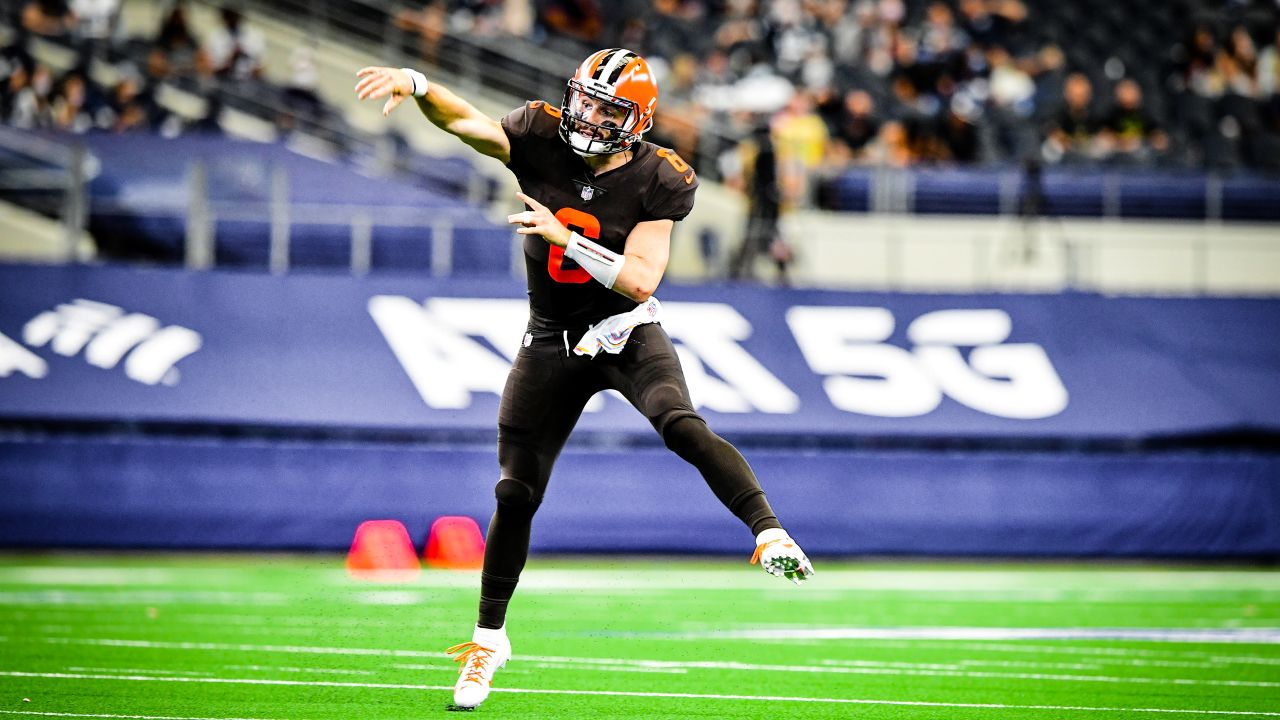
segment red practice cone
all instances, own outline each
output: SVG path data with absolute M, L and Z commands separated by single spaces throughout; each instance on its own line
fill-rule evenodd
M 485 541 L 479 527 L 473 518 L 464 516 L 443 516 L 436 519 L 431 527 L 424 555 L 424 559 L 429 567 L 437 568 L 470 570 L 482 568 Z
M 404 525 L 397 520 L 370 520 L 361 523 L 358 527 L 347 558 L 346 566 L 349 574 L 356 579 L 392 582 L 402 582 L 414 579 L 421 571 L 415 548 Z

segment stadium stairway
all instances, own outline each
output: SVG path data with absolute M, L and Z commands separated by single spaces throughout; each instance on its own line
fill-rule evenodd
M 88 233 L 83 231 L 76 233 L 72 241 L 72 247 L 68 249 L 68 240 L 64 226 L 59 222 L 12 203 L 0 201 L 0 262 L 38 262 L 59 263 L 68 260 L 91 261 L 95 255 L 94 243 Z

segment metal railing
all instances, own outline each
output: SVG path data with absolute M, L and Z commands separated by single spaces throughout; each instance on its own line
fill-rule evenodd
M 265 222 L 269 225 L 268 268 L 273 273 L 288 272 L 291 262 L 294 218 L 309 225 L 324 225 L 349 228 L 349 267 L 352 274 L 362 276 L 368 274 L 372 266 L 373 232 L 376 227 L 418 228 L 429 236 L 428 246 L 430 274 L 434 277 L 448 277 L 453 271 L 452 245 L 455 232 L 460 229 L 492 229 L 494 225 L 476 220 L 473 210 L 431 210 L 429 219 L 424 219 L 424 208 L 412 206 L 290 202 L 289 173 L 282 168 L 270 169 L 269 198 L 265 202 L 215 201 L 209 198 L 208 174 L 205 162 L 196 160 L 189 165 L 187 175 L 187 206 L 185 219 L 184 264 L 188 269 L 201 270 L 214 267 L 217 247 L 216 226 L 219 221 Z M 507 268 L 512 275 L 519 276 L 523 271 L 520 238 L 512 233 Z M 95 208 L 95 212 L 113 212 L 109 208 Z M 138 215 L 139 208 L 133 207 L 126 211 Z M 171 215 L 157 210 L 156 215 Z M 126 212 L 122 207 L 114 212 Z
M 7 198 L 46 216 L 58 218 L 62 227 L 62 257 L 69 262 L 76 259 L 79 239 L 86 226 L 88 214 L 87 183 L 96 173 L 96 163 L 81 145 L 60 143 L 31 134 L 0 126 L 0 151 L 7 156 L 0 166 L 0 198 Z

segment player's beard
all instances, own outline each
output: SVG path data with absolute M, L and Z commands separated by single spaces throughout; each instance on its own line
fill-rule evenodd
M 593 157 L 601 154 L 605 154 L 604 151 L 608 146 L 606 141 L 574 131 L 569 133 L 569 144 L 574 151 L 581 156 L 586 157 Z
M 590 157 L 600 155 L 615 154 L 628 148 L 626 143 L 619 141 L 628 135 L 622 129 L 614 127 L 593 125 L 576 117 L 569 122 L 568 131 L 565 135 L 569 144 L 574 152 L 584 157 Z M 590 128 L 586 133 L 583 128 Z

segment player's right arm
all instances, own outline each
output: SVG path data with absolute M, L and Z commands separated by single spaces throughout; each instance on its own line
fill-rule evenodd
M 356 74 L 360 79 L 355 88 L 359 100 L 388 98 L 382 110 L 385 117 L 407 97 L 414 97 L 422 113 L 435 125 L 455 136 L 480 153 L 497 159 L 505 165 L 510 162 L 511 148 L 509 138 L 499 122 L 489 117 L 439 83 L 430 82 L 424 95 L 415 96 L 413 80 L 403 69 L 384 67 L 365 67 Z

